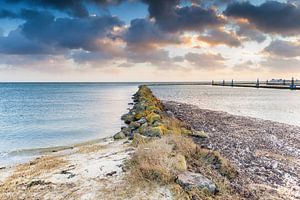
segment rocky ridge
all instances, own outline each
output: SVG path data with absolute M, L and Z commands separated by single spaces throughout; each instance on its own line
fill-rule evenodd
M 129 162 L 133 163 L 130 170 L 135 171 L 133 175 L 138 174 L 149 182 L 153 181 L 165 185 L 173 185 L 177 183 L 181 188 L 188 199 L 243 199 L 240 195 L 231 188 L 230 181 L 234 179 L 237 175 L 233 166 L 217 152 L 211 150 L 207 147 L 195 144 L 192 139 L 196 137 L 198 141 L 203 141 L 207 138 L 207 134 L 203 131 L 199 131 L 192 129 L 185 123 L 174 116 L 172 112 L 166 110 L 162 102 L 155 97 L 147 86 L 140 86 L 138 92 L 133 95 L 133 106 L 128 113 L 121 117 L 127 126 L 122 127 L 120 132 L 114 135 L 115 140 L 128 138 L 137 149 L 132 158 Z M 149 159 L 153 161 L 148 163 Z

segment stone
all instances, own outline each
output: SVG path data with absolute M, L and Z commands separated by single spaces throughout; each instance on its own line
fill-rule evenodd
M 135 120 L 139 120 L 143 117 L 143 113 L 142 112 L 138 112 L 134 115 L 135 119 Z
M 153 124 L 153 127 L 157 127 L 163 125 L 161 122 L 157 121 L 156 120 Z
M 204 138 L 202 139 L 207 138 L 208 138 L 208 134 L 203 131 L 193 131 L 192 137 L 193 136 L 199 138 Z
M 130 124 L 133 120 L 134 122 L 134 116 L 128 113 L 129 114 L 124 114 L 121 118 L 126 124 Z
M 176 181 L 183 189 L 188 191 L 194 188 L 196 189 L 205 190 L 209 191 L 210 193 L 215 194 L 219 191 L 218 190 L 215 184 L 210 180 L 202 175 L 198 173 L 189 172 L 186 172 L 179 174 Z
M 166 112 L 167 116 L 171 118 L 175 118 L 174 114 L 170 111 L 168 109 Z
M 150 137 L 161 137 L 163 135 L 163 131 L 161 127 L 149 127 L 144 130 L 143 131 L 143 135 Z
M 142 118 L 137 121 L 137 122 L 141 124 L 145 124 L 147 121 L 143 116 Z
M 192 131 L 185 128 L 181 128 L 181 133 L 185 135 L 192 135 Z
M 119 132 L 112 137 L 116 140 L 117 140 L 126 138 L 125 134 L 121 131 L 122 132 Z
M 133 121 L 129 124 L 129 128 L 132 130 L 138 129 L 140 126 L 141 125 L 137 122 Z
M 124 127 L 126 128 L 122 128 L 121 131 L 122 132 L 126 135 L 124 136 L 126 136 L 130 135 L 131 129 L 128 127 Z
M 149 123 L 152 124 L 157 121 L 160 121 L 161 120 L 161 116 L 157 114 L 153 113 L 152 113 L 148 115 L 147 116 L 146 118 Z

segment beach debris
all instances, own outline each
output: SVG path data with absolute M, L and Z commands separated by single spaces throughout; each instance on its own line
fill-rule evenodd
M 210 180 L 202 175 L 198 173 L 188 172 L 188 171 L 178 175 L 177 178 L 176 182 L 185 190 L 199 189 L 202 190 L 204 189 L 213 194 L 215 194 L 219 191 L 218 190 L 215 184 Z
M 28 185 L 27 183 L 27 188 L 28 188 L 38 185 L 48 185 L 52 183 L 50 182 L 46 182 L 42 180 L 39 180 L 35 181 L 31 181 Z
M 192 136 L 195 137 L 203 139 L 208 138 L 208 134 L 203 131 L 193 131 Z
M 118 173 L 116 172 L 118 171 L 113 171 L 111 172 L 106 174 L 106 176 L 112 176 Z

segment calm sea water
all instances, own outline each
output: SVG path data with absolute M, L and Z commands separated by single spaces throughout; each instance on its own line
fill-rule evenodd
M 125 113 L 132 95 L 137 89 L 137 84 L 121 84 L 81 83 L 68 83 L 32 84 L 28 83 L 24 84 L 19 83 L 7 84 L 0 84 L 0 166 L 10 164 L 31 158 L 31 154 L 22 154 L 24 149 L 32 149 L 68 145 L 81 142 L 110 136 L 117 132 L 122 124 L 120 116 Z
M 181 86 L 153 86 L 151 87 L 155 95 L 161 99 L 165 100 L 169 100 L 192 104 L 196 105 L 200 108 L 227 112 L 232 114 L 259 118 L 300 126 L 300 91 L 268 89 L 245 88 L 229 87 L 207 86 L 183 85 Z

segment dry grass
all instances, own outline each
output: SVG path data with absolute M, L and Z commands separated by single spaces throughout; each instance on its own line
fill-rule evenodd
M 230 188 L 229 177 L 233 179 L 233 173 L 235 176 L 235 171 L 228 163 L 228 162 L 217 153 L 209 150 L 200 148 L 189 138 L 179 135 L 166 135 L 160 139 L 152 141 L 148 143 L 141 143 L 138 147 L 132 158 L 128 161 L 127 165 L 129 166 L 130 172 L 127 179 L 130 185 L 141 186 L 139 185 L 155 183 L 155 184 L 168 185 L 172 190 L 178 199 L 190 199 L 194 198 L 205 199 L 238 199 L 238 196 L 234 195 Z M 203 190 L 183 191 L 175 182 L 177 175 L 186 167 L 178 166 L 182 164 L 182 156 L 186 159 L 189 170 L 201 173 L 202 174 L 215 182 L 220 191 L 217 195 L 213 195 Z M 220 169 L 214 169 L 214 164 L 220 164 Z
M 92 144 L 94 145 L 87 145 L 79 146 L 77 151 L 76 152 L 76 153 L 85 154 L 97 152 L 106 148 L 106 145 Z
M 59 157 L 49 156 L 44 156 L 33 161 L 25 164 L 18 165 L 14 171 L 12 176 L 8 177 L 2 185 L 0 185 L 0 199 L 30 199 L 33 195 L 32 196 L 33 190 L 31 185 L 38 184 L 43 184 L 47 185 L 47 183 L 41 182 L 34 182 L 39 176 L 50 172 L 66 164 L 66 161 Z

